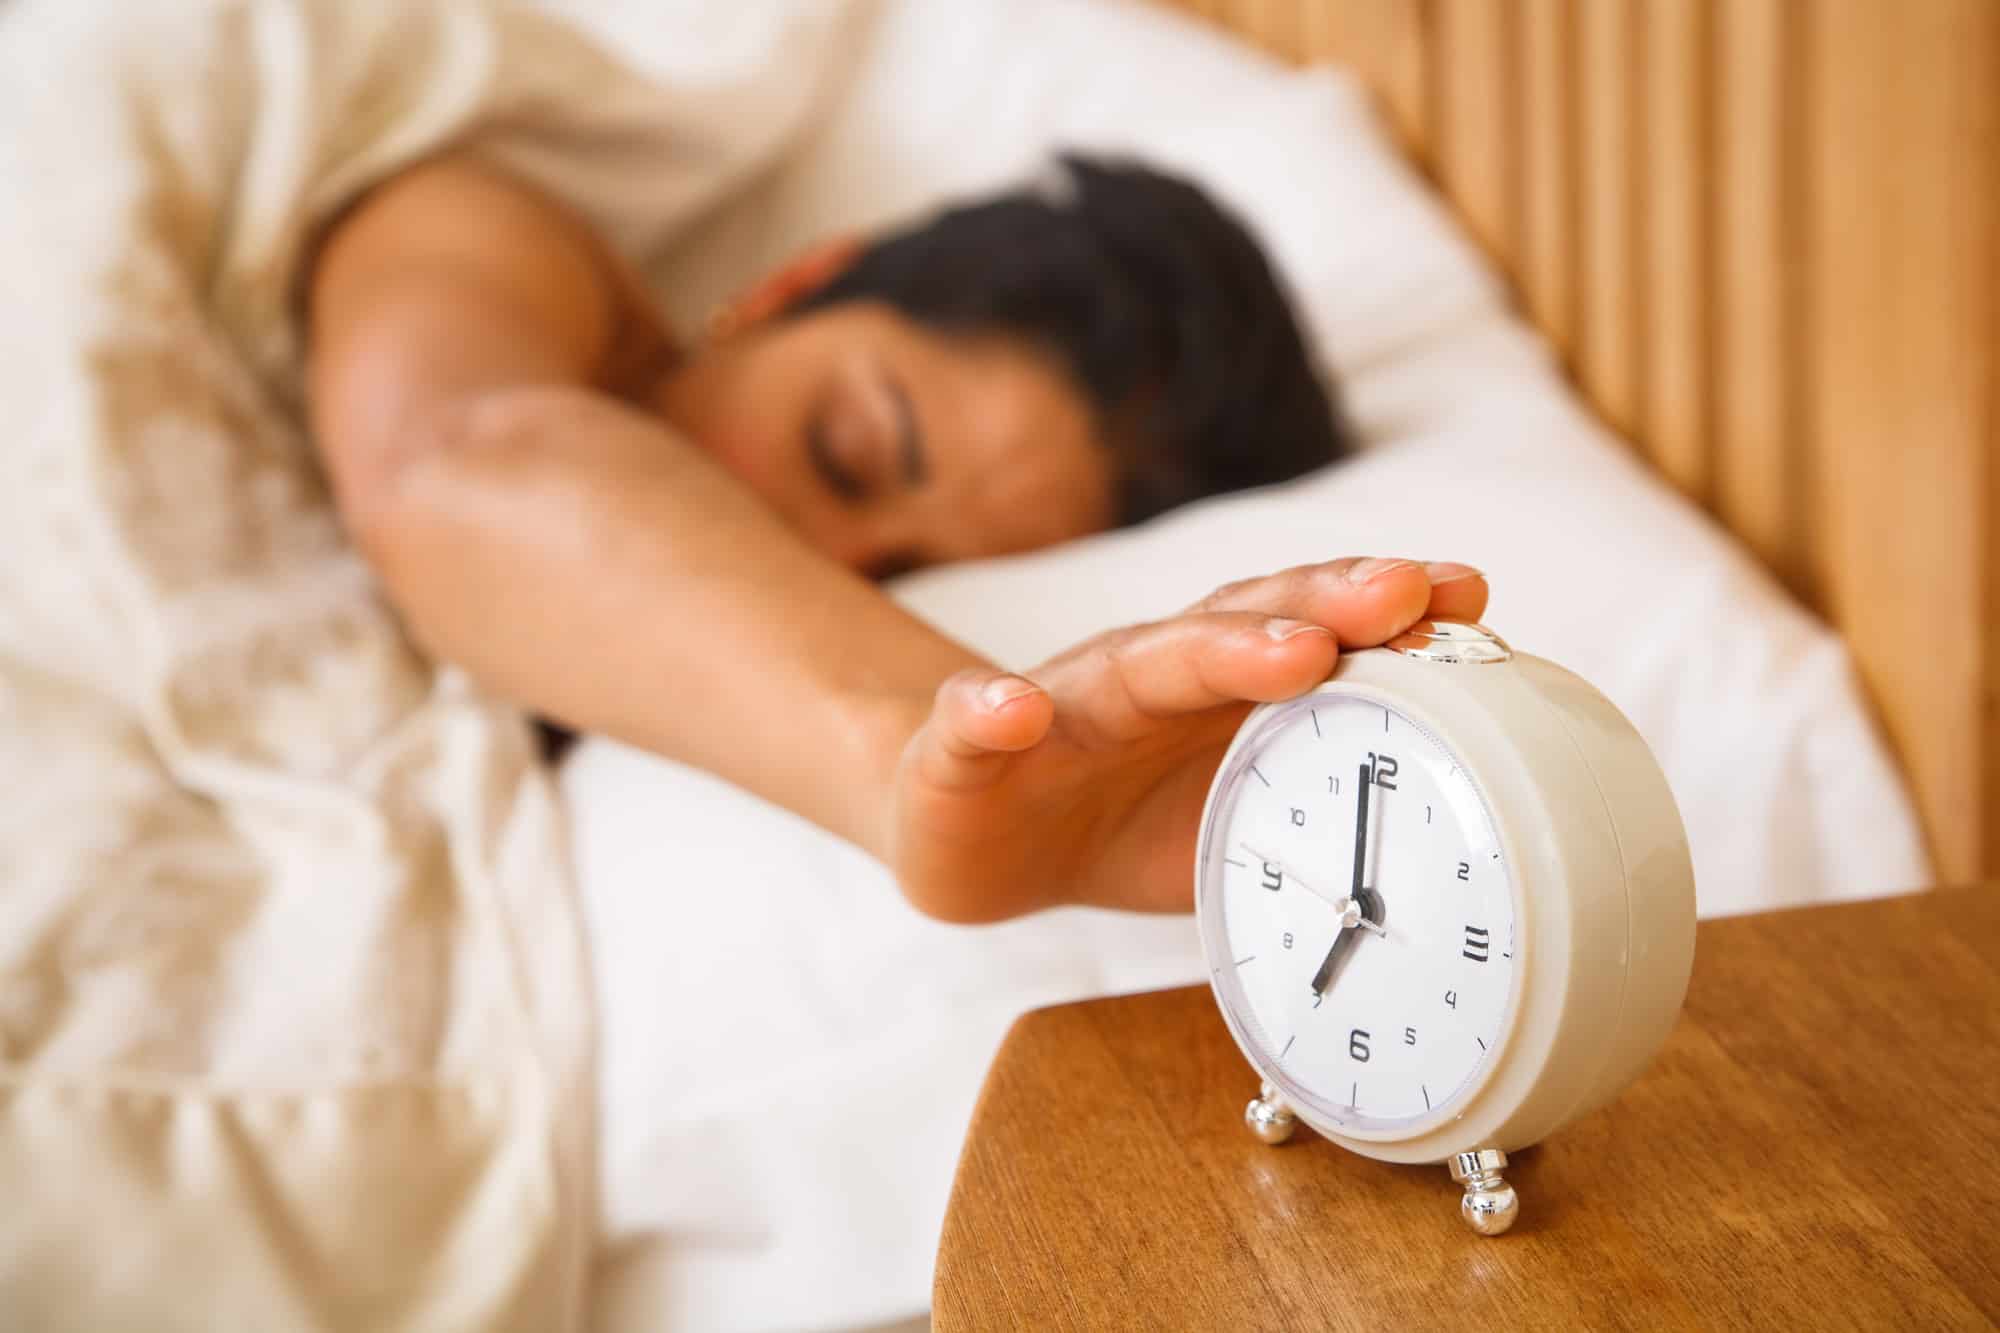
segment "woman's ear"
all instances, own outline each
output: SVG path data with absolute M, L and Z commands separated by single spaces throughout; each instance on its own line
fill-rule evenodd
M 711 340 L 724 338 L 774 317 L 827 285 L 854 263 L 865 247 L 858 235 L 840 235 L 815 244 L 765 276 L 709 316 L 706 333 Z

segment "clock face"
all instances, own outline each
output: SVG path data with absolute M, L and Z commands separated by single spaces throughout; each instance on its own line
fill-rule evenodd
M 1215 989 L 1234 1026 L 1290 1100 L 1350 1130 L 1390 1134 L 1450 1115 L 1500 1043 L 1517 964 L 1511 883 L 1494 823 L 1479 788 L 1438 736 L 1374 699 L 1328 692 L 1309 695 L 1268 715 L 1220 776 L 1204 847 L 1200 914 Z

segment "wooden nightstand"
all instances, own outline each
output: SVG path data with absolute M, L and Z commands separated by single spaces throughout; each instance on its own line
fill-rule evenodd
M 959 1167 L 936 1265 L 935 1328 L 1239 1328 L 1990 1327 L 2000 1315 L 2000 890 L 1992 887 L 1703 922 L 1685 1014 L 1656 1064 L 1613 1105 L 1515 1157 L 1507 1175 L 1521 1192 L 1521 1221 L 1507 1237 L 1481 1240 L 1464 1230 L 1444 1168 L 1386 1165 L 1346 1153 L 1306 1131 L 1277 1149 L 1254 1140 L 1240 1118 L 1257 1085 L 1202 986 L 1033 1012 L 1015 1024 L 988 1078 Z

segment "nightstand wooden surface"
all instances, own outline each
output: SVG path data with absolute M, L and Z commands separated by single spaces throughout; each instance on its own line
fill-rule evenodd
M 936 1329 L 1656 1328 L 1660 1327 L 1991 1328 L 2000 1316 L 2000 888 L 1989 887 L 1702 922 L 1687 1010 L 1655 1065 L 1612 1105 L 1513 1158 L 1522 1217 L 1508 1236 L 1483 1240 L 1463 1228 L 1444 1168 L 1385 1165 L 1344 1152 L 1304 1129 L 1277 1149 L 1256 1142 L 1240 1119 L 1256 1084 L 1203 986 L 1065 1006 L 1025 1015 L 1011 1031 L 988 1077 L 959 1167 L 936 1268 Z

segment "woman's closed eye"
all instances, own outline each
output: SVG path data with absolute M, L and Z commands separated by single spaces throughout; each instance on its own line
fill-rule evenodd
M 809 424 L 807 431 L 807 450 L 815 470 L 827 486 L 842 500 L 851 503 L 858 503 L 866 498 L 866 489 L 861 480 L 835 452 L 825 415 L 815 417 Z
M 806 446 L 814 468 L 834 495 L 849 503 L 861 503 L 901 489 L 922 486 L 927 474 L 924 446 L 909 397 L 897 379 L 873 367 L 847 367 L 808 424 Z

